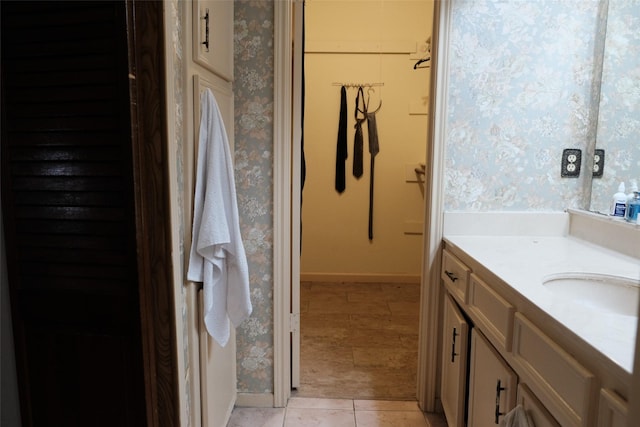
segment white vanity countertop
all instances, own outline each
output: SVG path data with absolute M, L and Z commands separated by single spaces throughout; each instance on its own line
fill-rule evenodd
M 631 374 L 633 369 L 637 321 L 635 317 L 615 314 L 596 308 L 589 308 L 574 302 L 563 300 L 542 285 L 545 279 L 549 275 L 571 273 L 592 273 L 619 276 L 640 281 L 640 260 L 616 252 L 571 236 L 489 236 L 467 235 L 445 235 L 445 242 L 457 247 L 527 299 Z

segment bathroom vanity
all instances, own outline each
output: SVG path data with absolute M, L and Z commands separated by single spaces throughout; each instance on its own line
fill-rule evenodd
M 443 288 L 441 366 L 441 400 L 449 426 L 495 426 L 506 413 L 521 403 L 536 427 L 557 426 L 625 427 L 636 334 L 640 259 L 635 252 L 640 230 L 635 226 L 622 228 L 630 237 L 621 237 L 622 252 L 597 244 L 599 238 L 584 239 L 592 224 L 568 214 L 551 218 L 552 226 L 533 224 L 520 230 L 522 217 L 507 215 L 496 219 L 485 215 L 479 220 L 494 223 L 471 230 L 467 227 L 450 227 L 455 233 L 445 231 L 442 254 L 441 281 Z M 611 241 L 610 234 L 603 241 Z

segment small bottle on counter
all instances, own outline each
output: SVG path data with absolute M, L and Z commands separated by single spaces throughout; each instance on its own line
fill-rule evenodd
M 620 182 L 618 190 L 613 196 L 610 213 L 611 216 L 620 217 L 624 218 L 625 216 L 627 201 L 627 196 L 625 193 L 625 186 L 624 182 Z
M 636 190 L 634 191 L 634 195 L 632 199 L 628 201 L 625 217 L 627 221 L 638 224 L 640 216 L 638 215 L 640 211 L 640 192 Z
M 634 197 L 634 193 L 639 191 L 638 187 L 637 180 L 633 179 L 631 180 L 630 181 L 630 190 L 627 194 L 627 205 Z

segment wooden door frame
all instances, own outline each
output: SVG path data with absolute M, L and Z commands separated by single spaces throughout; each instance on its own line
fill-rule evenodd
M 134 187 L 135 213 L 141 324 L 147 419 L 147 426 L 176 426 L 180 424 L 176 344 L 176 321 L 174 314 L 173 269 L 171 255 L 171 217 L 168 175 L 169 171 L 166 120 L 166 111 L 164 29 L 163 3 L 159 1 L 127 0 L 127 24 L 130 61 L 129 77 L 131 102 L 133 177 Z

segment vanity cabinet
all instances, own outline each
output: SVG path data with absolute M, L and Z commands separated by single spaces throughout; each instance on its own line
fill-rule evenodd
M 503 416 L 515 407 L 518 377 L 513 370 L 481 333 L 474 327 L 471 334 L 468 416 L 468 427 L 493 427 L 499 423 Z
M 551 319 L 519 294 L 508 284 L 456 246 L 444 244 L 440 280 L 444 287 L 442 334 L 442 369 L 441 398 L 448 425 L 452 427 L 473 427 L 496 426 L 510 410 L 521 405 L 536 427 L 627 427 L 627 401 L 617 392 L 618 384 L 600 366 L 596 350 L 585 347 L 576 347 Z M 469 358 L 465 368 L 465 357 Z
M 464 427 L 465 423 L 467 370 L 469 330 L 467 321 L 451 296 L 445 295 L 443 311 L 443 340 L 441 398 L 444 411 L 447 418 L 449 427 Z

